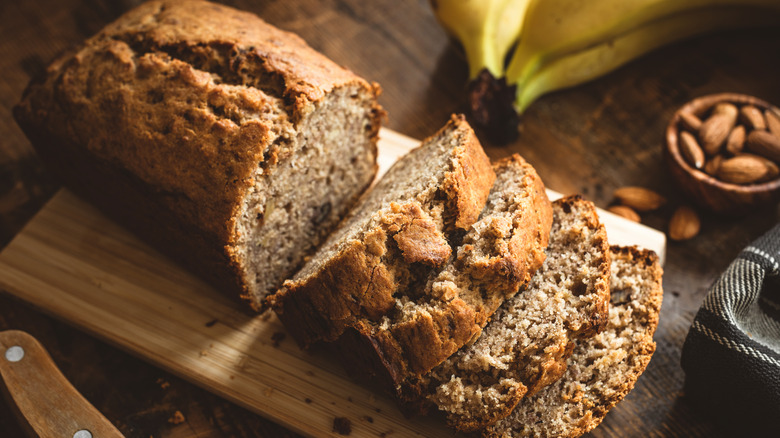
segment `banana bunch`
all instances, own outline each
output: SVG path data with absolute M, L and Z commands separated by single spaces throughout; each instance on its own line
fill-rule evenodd
M 438 20 L 447 32 L 453 36 L 462 44 L 470 70 L 469 75 L 470 79 L 475 79 L 484 69 L 496 77 L 503 77 L 505 61 L 508 52 L 518 39 L 527 7 L 532 0 L 431 0 L 431 4 Z
M 468 93 L 472 118 L 480 125 L 493 127 L 488 132 L 501 134 L 495 136 L 499 142 L 505 137 L 510 136 L 515 130 L 517 115 L 513 108 L 513 96 L 506 92 L 507 86 L 504 78 L 507 55 L 519 39 L 526 11 L 532 0 L 429 0 L 439 22 L 446 31 L 461 44 L 469 67 L 469 78 Z M 505 133 L 499 128 L 511 130 Z
M 603 75 L 640 56 L 669 43 L 710 32 L 743 27 L 780 24 L 780 0 L 466 0 L 431 0 L 436 17 L 446 30 L 463 44 L 470 68 L 470 101 L 477 123 L 493 129 L 509 120 L 513 120 L 540 96 L 548 92 L 580 84 Z M 507 67 L 503 61 L 513 47 L 514 51 Z M 515 117 L 505 115 L 502 111 L 515 112 Z

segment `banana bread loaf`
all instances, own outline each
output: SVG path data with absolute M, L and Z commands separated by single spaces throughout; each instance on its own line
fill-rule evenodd
M 495 166 L 498 178 L 487 196 L 495 175 L 471 129 L 461 118 L 453 118 L 442 130 L 395 164 L 350 217 L 305 267 L 272 298 L 279 317 L 303 346 L 320 341 L 335 341 L 352 375 L 380 381 L 385 388 L 393 388 L 403 380 L 424 374 L 475 336 L 501 302 L 526 282 L 542 262 L 551 223 L 550 205 L 540 179 L 531 166 L 518 155 Z M 464 191 L 471 200 L 467 215 L 463 215 L 459 199 Z M 478 188 L 480 196 L 471 195 Z
M 303 258 L 332 230 L 376 175 L 376 138 L 383 113 L 377 102 L 378 88 L 314 51 L 296 35 L 276 29 L 253 14 L 202 1 L 150 1 L 126 13 L 73 52 L 59 58 L 48 68 L 46 77 L 31 83 L 13 114 L 40 154 L 68 185 L 166 252 L 215 282 L 222 289 L 239 292 L 257 306 L 302 264 Z
M 463 348 L 436 368 L 423 380 L 429 402 L 446 413 L 450 425 L 461 431 L 473 431 L 483 429 L 509 414 L 522 398 L 557 380 L 566 369 L 565 361 L 572 350 L 575 339 L 591 337 L 606 324 L 609 295 L 609 249 L 605 228 L 599 221 L 594 204 L 575 195 L 553 202 L 553 223 L 544 263 L 531 280 L 527 288 L 502 304 L 475 343 Z
M 578 342 L 569 360 L 567 372 L 556 382 L 522 401 L 509 416 L 487 430 L 485 436 L 506 438 L 523 436 L 536 437 L 578 437 L 599 425 L 609 411 L 632 390 L 637 380 L 647 367 L 656 346 L 652 338 L 656 328 L 663 296 L 661 284 L 662 271 L 655 253 L 633 247 L 613 247 L 612 254 L 610 310 L 606 329 L 595 337 Z

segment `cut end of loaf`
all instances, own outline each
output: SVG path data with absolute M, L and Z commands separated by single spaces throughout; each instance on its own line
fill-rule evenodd
M 468 279 L 471 285 L 463 288 L 463 299 L 470 304 L 488 309 L 485 313 L 492 314 L 500 303 L 526 285 L 544 260 L 552 223 L 552 209 L 543 184 L 534 168 L 520 156 L 516 154 L 494 163 L 494 167 L 497 177 L 479 220 L 464 237 L 458 251 L 457 260 L 449 268 L 449 275 Z M 464 271 L 468 276 L 456 276 L 456 271 Z
M 431 274 L 426 284 L 421 284 L 417 293 L 396 300 L 395 317 L 389 319 L 383 329 L 390 330 L 398 341 L 398 346 L 409 359 L 411 369 L 415 377 L 426 373 L 476 336 L 499 305 L 507 298 L 515 294 L 541 264 L 552 220 L 551 207 L 540 179 L 533 168 L 517 154 L 494 164 L 496 178 L 479 219 L 464 236 L 454 258 L 440 272 Z M 419 343 L 420 327 L 429 327 L 433 341 Z
M 632 247 L 612 247 L 611 285 L 612 295 L 607 325 L 604 331 L 589 339 L 579 341 L 570 358 L 567 371 L 561 379 L 521 402 L 510 415 L 486 431 L 485 435 L 504 438 L 524 436 L 533 437 L 577 437 L 595 428 L 612 408 L 630 392 L 639 377 L 644 371 L 655 349 L 655 343 L 652 338 L 657 326 L 663 293 L 661 288 L 662 270 L 654 253 Z
M 314 105 L 314 109 L 294 128 L 277 136 L 278 151 L 274 151 L 275 166 L 271 167 L 262 162 L 257 165 L 254 187 L 248 190 L 241 207 L 241 214 L 236 224 L 239 239 L 234 249 L 252 303 L 258 308 L 265 306 L 267 295 L 273 292 L 302 265 L 304 260 L 335 226 L 371 182 L 376 172 L 376 134 L 378 129 L 377 110 L 374 92 L 356 85 L 336 89 Z
M 444 127 L 393 165 L 299 272 L 280 289 L 270 300 L 283 321 L 289 320 L 288 328 L 303 346 L 321 340 L 331 341 L 337 339 L 348 325 L 363 317 L 376 322 L 392 310 L 397 295 L 401 296 L 411 287 L 422 282 L 432 267 L 440 266 L 449 259 L 458 218 L 475 216 L 470 210 L 481 210 L 495 175 L 473 132 L 462 116 L 454 116 Z
M 427 376 L 431 390 L 430 401 L 447 414 L 451 425 L 462 431 L 480 430 L 506 416 L 521 398 L 556 380 L 565 371 L 565 361 L 571 351 L 570 346 L 574 339 L 593 334 L 598 327 L 589 327 L 593 321 L 605 321 L 608 297 L 609 255 L 605 229 L 598 220 L 594 205 L 575 196 L 553 202 L 553 223 L 544 263 L 531 280 L 527 288 L 505 302 L 496 312 L 477 340 L 448 359 Z

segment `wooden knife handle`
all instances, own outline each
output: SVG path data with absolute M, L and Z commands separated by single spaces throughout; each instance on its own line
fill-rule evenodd
M 5 394 L 9 403 L 16 411 L 24 429 L 34 437 L 82 438 L 124 437 L 119 431 L 70 384 L 57 367 L 42 345 L 33 337 L 25 332 L 11 330 L 0 332 L 0 374 L 4 383 Z

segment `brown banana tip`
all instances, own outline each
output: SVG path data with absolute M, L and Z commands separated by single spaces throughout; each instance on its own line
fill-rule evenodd
M 515 91 L 516 87 L 507 85 L 505 78 L 495 78 L 487 69 L 483 69 L 468 85 L 468 94 L 470 114 L 476 128 L 481 131 L 488 140 L 498 146 L 503 146 L 517 139 L 518 133 L 519 116 L 514 109 Z

